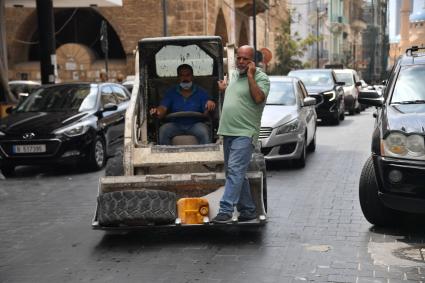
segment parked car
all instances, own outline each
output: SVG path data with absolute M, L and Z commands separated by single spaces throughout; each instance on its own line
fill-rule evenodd
M 343 88 L 344 82 L 339 82 L 336 77 L 335 72 L 331 69 L 305 69 L 303 70 L 296 70 L 289 72 L 288 76 L 296 77 L 302 80 L 308 92 L 308 94 L 316 99 L 316 110 L 318 118 L 325 122 L 330 122 L 337 125 L 345 118 L 344 107 L 344 92 Z
M 345 109 L 350 115 L 354 115 L 356 113 L 360 113 L 361 107 L 358 101 L 358 95 L 361 84 L 359 77 L 356 71 L 352 69 L 334 69 L 338 81 L 344 82 L 346 84 L 343 86 L 344 92 L 344 101 Z
M 41 83 L 35 81 L 23 80 L 16 80 L 12 81 L 9 81 L 8 83 L 10 90 L 18 102 L 19 101 L 26 99 L 30 93 L 37 89 L 41 86 Z
M 85 83 L 73 83 L 43 87 L 34 92 L 25 100 L 12 109 L 9 108 L 9 115 L 0 120 L 0 167 L 3 175 L 8 176 L 14 174 L 14 168 L 19 165 L 51 164 L 61 162 L 81 162 L 83 166 L 95 170 L 102 168 L 105 164 L 107 156 L 112 155 L 117 148 L 122 146 L 124 131 L 124 117 L 130 96 L 127 90 L 120 85 L 112 83 L 97 84 Z
M 368 86 L 368 84 L 362 79 L 360 80 L 361 84 L 361 88 L 367 88 Z
M 425 48 L 409 48 L 407 53 L 400 58 L 391 72 L 389 81 L 385 88 L 385 94 L 381 95 L 373 90 L 361 92 L 359 100 L 362 103 L 378 107 L 374 131 L 372 135 L 372 153 L 364 165 L 360 178 L 359 189 L 360 204 L 365 217 L 370 223 L 383 226 L 396 224 L 398 217 L 404 213 L 416 213 L 425 214 L 425 148 L 424 144 L 425 134 L 424 128 L 425 122 L 425 79 L 425 53 L 419 52 Z
M 123 82 L 122 85 L 128 90 L 131 95 L 132 91 L 134 84 L 134 80 L 127 80 Z
M 296 78 L 286 77 L 270 76 L 270 90 L 262 116 L 260 134 L 259 138 L 261 143 L 262 152 L 267 160 L 291 160 L 298 167 L 304 167 L 306 160 L 306 152 L 315 150 L 316 142 L 317 115 L 315 109 L 316 102 L 314 98 L 308 96 L 307 90 L 301 80 Z

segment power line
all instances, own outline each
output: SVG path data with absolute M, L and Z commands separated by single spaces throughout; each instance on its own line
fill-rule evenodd
M 79 8 L 75 8 L 72 14 L 71 15 L 59 29 L 59 30 L 55 32 L 55 36 L 59 34 L 72 19 L 75 15 L 78 9 Z M 30 45 L 34 45 L 39 44 L 39 41 L 33 41 L 35 42 L 20 40 L 15 38 L 14 41 L 21 43 Z

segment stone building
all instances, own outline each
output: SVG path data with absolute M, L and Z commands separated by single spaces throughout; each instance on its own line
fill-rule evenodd
M 400 24 L 399 31 L 400 29 L 400 34 L 396 41 L 390 44 L 389 59 L 389 65 L 393 66 L 399 56 L 405 53 L 406 49 L 413 46 L 425 47 L 425 1 L 421 6 L 417 5 L 415 8 L 411 0 L 401 0 L 400 20 Z M 421 4 L 418 1 L 417 4 Z
M 105 63 L 105 55 L 102 50 L 100 39 L 100 30 L 102 21 L 107 22 L 109 43 L 108 62 L 109 77 L 112 81 L 121 74 L 125 76 L 134 74 L 134 51 L 140 39 L 148 37 L 158 37 L 164 35 L 164 11 L 163 2 L 167 3 L 166 31 L 168 36 L 181 35 L 218 35 L 222 37 L 224 44 L 234 44 L 238 46 L 245 44 L 253 44 L 253 9 L 252 0 L 170 0 L 166 1 L 150 0 L 122 0 L 122 7 L 54 8 L 55 17 L 56 57 L 59 81 L 97 81 L 102 70 L 106 68 Z M 40 80 L 37 18 L 35 9 L 24 7 L 7 7 L 5 12 L 7 48 L 8 55 L 9 79 L 25 79 Z M 287 15 L 286 10 L 286 0 L 257 1 L 256 4 L 257 50 L 266 47 L 273 52 L 275 32 L 280 20 Z

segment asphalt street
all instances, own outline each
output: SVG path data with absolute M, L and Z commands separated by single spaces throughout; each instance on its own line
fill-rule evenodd
M 15 178 L 0 180 L 0 282 L 227 282 L 411 282 L 425 282 L 425 228 L 424 221 L 415 216 L 406 217 L 404 224 L 397 228 L 375 228 L 363 218 L 358 199 L 358 185 L 361 169 L 370 153 L 370 142 L 373 125 L 372 108 L 355 116 L 349 116 L 338 126 L 319 125 L 316 152 L 308 155 L 306 168 L 293 170 L 287 163 L 274 163 L 268 165 L 269 222 L 260 232 L 235 229 L 216 230 L 210 229 L 150 230 L 128 233 L 112 233 L 91 230 L 91 222 L 95 210 L 98 180 L 105 172 L 86 173 L 72 167 L 19 167 Z

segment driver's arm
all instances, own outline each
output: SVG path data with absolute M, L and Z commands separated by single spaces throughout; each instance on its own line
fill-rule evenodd
M 215 102 L 212 100 L 208 100 L 205 105 L 205 109 L 204 114 L 206 115 L 210 112 L 214 111 L 216 106 Z
M 157 118 L 162 119 L 166 116 L 167 110 L 167 108 L 161 105 L 155 108 L 152 108 L 150 111 L 150 113 L 152 116 L 156 116 Z

